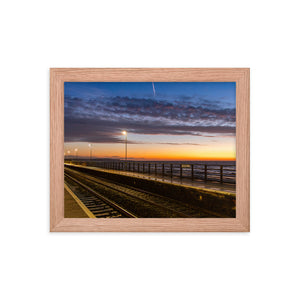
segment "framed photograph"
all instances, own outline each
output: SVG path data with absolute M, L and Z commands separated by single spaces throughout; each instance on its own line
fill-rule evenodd
M 146 69 L 52 68 L 50 74 L 50 230 L 55 232 L 70 231 L 179 231 L 183 232 L 218 231 L 250 231 L 250 112 L 249 108 L 250 70 L 246 68 L 203 69 L 199 68 L 152 68 Z

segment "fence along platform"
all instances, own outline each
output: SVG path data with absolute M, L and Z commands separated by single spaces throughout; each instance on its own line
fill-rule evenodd
M 236 184 L 236 166 L 232 164 L 225 165 L 223 164 L 187 163 L 177 163 L 153 162 L 123 161 L 77 161 L 73 160 L 74 163 L 84 163 L 85 165 L 99 167 L 105 169 L 124 171 L 145 174 L 165 177 L 185 179 L 209 181 L 213 182 Z

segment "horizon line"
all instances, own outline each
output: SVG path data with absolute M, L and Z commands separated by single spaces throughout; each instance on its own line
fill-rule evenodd
M 174 159 L 168 158 L 170 159 L 158 158 L 128 158 L 127 161 L 232 161 L 236 161 L 236 158 L 193 158 L 189 159 L 185 158 L 179 159 L 181 158 Z M 111 160 L 126 161 L 126 159 L 125 158 L 103 157 L 94 157 L 90 158 L 89 156 L 81 156 L 69 155 L 65 155 L 64 160 L 73 159 L 83 159 L 94 160 L 96 159 Z

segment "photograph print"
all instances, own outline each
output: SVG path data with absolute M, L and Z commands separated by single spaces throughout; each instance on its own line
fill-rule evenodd
M 236 218 L 236 82 L 64 82 L 64 218 Z

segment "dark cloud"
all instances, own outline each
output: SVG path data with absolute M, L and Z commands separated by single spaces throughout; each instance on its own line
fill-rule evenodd
M 88 100 L 77 98 L 65 97 L 65 142 L 71 142 L 76 141 L 102 143 L 117 143 L 124 142 L 124 137 L 120 135 L 120 132 L 125 129 L 130 133 L 156 135 L 192 135 L 196 136 L 231 135 L 235 135 L 235 109 L 231 108 L 224 108 L 217 101 L 215 107 L 211 101 L 209 105 L 205 105 L 205 101 L 194 102 L 187 99 L 184 101 L 171 101 L 141 98 L 115 97 L 106 97 Z M 136 143 L 132 141 L 129 143 Z
M 224 108 L 221 106 L 219 101 L 213 102 L 210 101 L 208 106 L 206 99 L 198 103 L 194 101 L 170 101 L 139 98 L 117 97 L 110 97 L 88 100 L 76 98 L 65 97 L 65 116 L 90 117 L 97 116 L 106 117 L 104 116 L 114 117 L 135 116 L 140 118 L 145 117 L 154 117 L 164 118 L 175 121 L 181 120 L 186 122 L 201 121 L 219 121 L 235 122 L 235 108 Z
M 156 143 L 156 144 L 171 145 L 187 145 L 202 146 L 207 146 L 207 144 L 199 143 L 179 143 L 171 142 L 167 142 L 165 143 Z
M 159 121 L 154 122 L 132 121 L 121 121 L 121 122 L 109 120 L 65 118 L 65 142 L 72 142 L 79 141 L 84 142 L 107 143 L 124 143 L 124 137 L 119 133 L 126 128 L 130 133 L 156 135 L 162 134 L 167 135 L 190 135 L 207 137 L 207 133 L 214 134 L 235 135 L 235 127 L 223 126 L 202 126 L 180 125 L 167 125 Z M 132 141 L 128 141 L 128 143 L 135 143 Z

